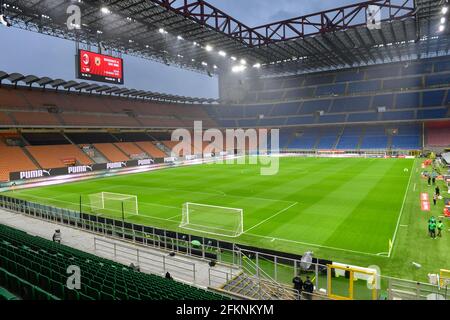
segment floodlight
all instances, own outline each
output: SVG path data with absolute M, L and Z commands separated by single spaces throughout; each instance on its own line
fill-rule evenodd
M 445 25 L 440 25 L 439 28 L 440 33 L 441 32 L 445 30 Z
M 101 10 L 102 13 L 105 14 L 109 14 L 110 12 L 110 10 L 106 7 L 102 7 Z
M 446 14 L 448 11 L 448 7 L 444 6 L 442 9 L 442 14 Z
M 243 65 L 237 65 L 232 67 L 232 72 L 236 73 L 241 72 L 242 72 L 247 68 Z
M 225 57 L 226 56 L 226 52 L 222 51 L 219 51 L 218 54 L 223 57 Z
M 253 67 L 258 69 L 261 68 L 261 64 L 259 63 L 257 63 L 253 65 Z
M 209 52 L 213 50 L 213 49 L 210 45 L 206 45 L 205 50 Z

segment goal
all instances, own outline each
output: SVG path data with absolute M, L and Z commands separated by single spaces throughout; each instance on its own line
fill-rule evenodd
M 182 217 L 180 228 L 210 234 L 228 237 L 239 237 L 243 232 L 243 209 L 218 206 L 202 204 L 188 202 L 183 204 Z
M 93 213 L 100 214 L 104 214 L 116 216 L 121 216 L 123 212 L 125 217 L 132 215 L 139 215 L 137 196 L 133 195 L 107 192 L 99 192 L 101 193 L 89 194 L 90 208 Z

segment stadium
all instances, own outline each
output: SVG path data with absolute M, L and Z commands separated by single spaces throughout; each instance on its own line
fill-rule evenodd
M 450 300 L 450 32 L 450 4 L 445 0 L 392 0 L 350 1 L 347 5 L 251 27 L 207 1 L 130 0 L 78 1 L 52 0 L 13 1 L 0 0 L 0 35 L 20 31 L 28 36 L 63 41 L 76 60 L 69 66 L 75 76 L 64 79 L 58 75 L 58 60 L 49 74 L 12 70 L 14 55 L 1 53 L 0 90 L 0 300 L 109 300 L 240 301 L 269 300 Z M 131 87 L 125 74 L 132 59 L 142 69 L 149 63 L 199 75 L 215 83 L 219 94 L 215 96 L 204 87 L 204 96 L 179 94 L 167 83 L 163 92 L 150 86 Z M 23 43 L 31 55 L 40 45 Z M 164 77 L 155 73 L 148 78 Z M 3 40 L 5 48 L 13 44 Z

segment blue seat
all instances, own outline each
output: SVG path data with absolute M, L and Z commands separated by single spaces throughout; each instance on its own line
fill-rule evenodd
M 442 106 L 443 104 L 444 98 L 445 96 L 446 90 L 439 90 L 435 91 L 425 91 L 423 94 L 423 107 L 427 107 Z

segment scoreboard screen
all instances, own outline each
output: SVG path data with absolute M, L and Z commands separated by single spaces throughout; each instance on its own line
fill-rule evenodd
M 124 84 L 123 71 L 123 59 L 83 50 L 79 50 L 76 58 L 77 66 L 77 78 L 79 79 L 118 84 Z

